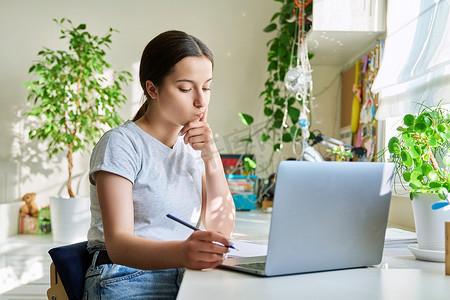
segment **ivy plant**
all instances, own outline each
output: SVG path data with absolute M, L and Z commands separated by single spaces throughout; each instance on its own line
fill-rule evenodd
M 118 31 L 110 27 L 106 34 L 102 37 L 88 33 L 86 24 L 74 25 L 70 20 L 63 18 L 59 20 L 53 19 L 60 27 L 61 39 L 67 40 L 68 50 L 53 50 L 45 47 L 37 53 L 38 58 L 29 69 L 29 73 L 35 75 L 35 80 L 24 82 L 28 89 L 28 98 L 29 110 L 25 116 L 39 118 L 41 127 L 31 129 L 28 136 L 32 139 L 48 140 L 47 152 L 50 158 L 61 151 L 67 152 L 68 170 L 67 190 L 70 197 L 75 197 L 71 186 L 72 180 L 73 159 L 72 154 L 79 150 L 85 150 L 87 146 L 98 140 L 108 126 L 113 127 L 123 123 L 116 110 L 127 100 L 122 91 L 122 85 L 127 84 L 131 79 L 131 74 L 126 71 L 114 72 L 114 79 L 108 83 L 104 73 L 106 69 L 110 69 L 111 65 L 105 60 L 106 48 L 110 49 L 112 32 Z
M 270 20 L 270 23 L 262 30 L 267 33 L 276 32 L 276 36 L 268 41 L 267 67 L 268 77 L 264 85 L 264 89 L 259 96 L 262 100 L 264 104 L 263 108 L 264 112 L 265 120 L 263 125 L 258 127 L 255 131 L 250 131 L 249 137 L 241 141 L 246 143 L 261 142 L 271 144 L 272 151 L 272 155 L 281 149 L 283 144 L 300 140 L 301 134 L 301 130 L 298 123 L 303 102 L 310 99 L 296 99 L 295 95 L 290 94 L 287 90 L 284 84 L 284 78 L 290 67 L 296 65 L 297 59 L 296 39 L 298 32 L 296 28 L 298 20 L 298 8 L 292 0 L 274 0 L 281 3 L 280 10 L 274 13 Z M 254 119 L 250 114 L 240 113 L 239 116 L 242 122 L 246 126 L 251 126 Z M 310 14 L 312 10 L 312 6 L 311 1 L 307 1 L 305 9 L 306 14 Z M 304 29 L 308 31 L 311 25 L 308 21 Z
M 403 124 L 397 128 L 398 134 L 390 139 L 388 145 L 388 150 L 391 155 L 392 160 L 396 163 L 397 174 L 402 177 L 405 182 L 408 182 L 411 189 L 410 198 L 413 199 L 415 193 L 431 193 L 438 194 L 441 199 L 446 199 L 450 190 L 450 179 L 448 169 L 445 167 L 450 167 L 450 158 L 449 154 L 450 144 L 450 112 L 440 106 L 435 108 L 425 107 L 416 115 L 408 114 L 403 118 Z M 443 165 L 438 163 L 437 156 L 442 158 Z

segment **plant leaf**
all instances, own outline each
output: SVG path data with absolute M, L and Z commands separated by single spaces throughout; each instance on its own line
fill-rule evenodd
M 267 32 L 271 32 L 274 31 L 277 27 L 278 26 L 274 23 L 272 23 L 270 24 L 263 29 L 263 31 L 269 33 Z
M 431 181 L 435 181 L 439 179 L 439 176 L 438 171 L 437 173 L 434 169 L 433 171 L 429 172 L 427 176 L 430 180 Z
M 403 178 L 406 182 L 410 182 L 411 180 L 411 173 L 407 171 L 403 173 Z
M 415 117 L 413 115 L 409 114 L 408 114 L 404 117 L 403 121 L 405 125 L 405 126 L 409 127 L 413 125 L 414 125 Z
M 253 117 L 247 114 L 243 113 L 238 113 L 239 116 L 241 121 L 244 125 L 248 126 L 252 124 L 254 120 Z
M 409 167 L 412 167 L 413 163 L 413 160 L 410 153 L 404 150 L 402 150 L 400 154 L 402 160 L 405 165 Z
M 288 106 L 288 113 L 290 117 L 293 124 L 296 124 L 298 122 L 300 114 L 300 110 L 294 107 L 290 106 Z
M 284 133 L 282 137 L 283 142 L 290 142 L 292 141 L 292 137 L 290 133 Z
M 393 137 L 389 140 L 388 145 L 388 151 L 392 154 L 400 155 L 400 143 L 398 138 L 397 137 Z
M 438 192 L 439 198 L 444 199 L 442 200 L 447 200 L 449 194 L 448 190 L 444 187 L 442 187 Z
M 443 162 L 446 166 L 450 166 L 450 156 L 448 153 L 447 155 L 443 157 Z M 450 176 L 449 177 L 450 179 Z

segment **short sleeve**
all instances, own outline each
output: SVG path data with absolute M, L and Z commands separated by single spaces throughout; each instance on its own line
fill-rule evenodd
M 96 185 L 95 174 L 98 171 L 104 171 L 116 174 L 127 179 L 134 184 L 137 175 L 140 169 L 140 161 L 136 146 L 131 138 L 131 136 L 118 131 L 111 130 L 102 137 L 94 148 L 90 161 L 90 166 L 89 179 L 91 184 Z

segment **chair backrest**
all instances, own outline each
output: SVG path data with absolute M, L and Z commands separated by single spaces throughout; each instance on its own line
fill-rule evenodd
M 69 299 L 82 299 L 84 288 L 84 278 L 87 270 L 91 263 L 92 257 L 87 250 L 87 241 L 54 248 L 51 248 L 48 252 L 53 261 L 55 268 L 59 275 L 62 283 Z

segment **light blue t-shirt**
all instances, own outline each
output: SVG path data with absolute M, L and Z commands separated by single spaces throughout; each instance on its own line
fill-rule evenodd
M 190 145 L 185 145 L 181 136 L 171 149 L 144 131 L 131 121 L 127 121 L 122 125 L 106 132 L 96 145 L 91 156 L 89 177 L 90 183 L 91 211 L 91 224 L 88 234 L 88 250 L 92 252 L 98 250 L 105 249 L 102 222 L 97 196 L 95 176 L 95 172 L 102 170 L 119 175 L 129 180 L 132 184 L 134 215 L 134 232 L 138 236 L 160 241 L 185 240 L 192 234 L 192 230 L 166 217 L 167 214 L 171 214 L 194 225 L 198 222 L 200 217 L 202 193 L 201 178 L 204 167 L 199 151 L 194 150 Z

